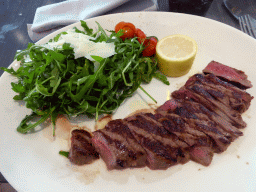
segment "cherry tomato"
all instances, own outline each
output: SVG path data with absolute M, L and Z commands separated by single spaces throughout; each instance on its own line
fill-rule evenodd
M 115 27 L 115 31 L 116 33 L 122 29 L 124 34 L 120 37 L 123 41 L 126 38 L 133 38 L 136 30 L 135 26 L 131 23 L 125 22 L 121 21 L 123 22 L 119 22 Z
M 135 34 L 136 37 L 138 37 L 138 40 L 141 44 L 142 42 L 145 43 L 146 36 L 144 32 L 141 30 L 137 28 Z
M 138 41 L 144 45 L 145 47 L 145 48 L 142 53 L 143 56 L 150 56 L 154 55 L 156 51 L 157 39 L 154 37 L 147 39 L 145 33 L 141 30 L 137 28 L 136 30 L 135 26 L 131 23 L 130 23 L 122 21 L 123 22 L 119 22 L 115 27 L 115 31 L 116 33 L 122 29 L 124 34 L 120 37 L 122 40 L 132 38 L 135 36 L 138 37 Z
M 125 27 L 122 29 L 124 34 L 121 36 L 122 40 L 126 39 L 127 37 L 127 39 L 132 38 L 133 38 L 135 33 L 134 30 L 133 30 L 129 27 Z
M 148 57 L 154 55 L 156 52 L 157 39 L 155 37 L 151 37 L 151 38 L 145 40 L 144 42 L 145 44 L 145 48 L 142 53 L 143 56 L 147 56 Z
M 136 30 L 135 26 L 131 23 L 126 22 L 122 21 L 123 22 L 119 22 L 115 27 L 115 31 L 116 33 L 121 29 L 125 27 L 129 27 L 130 28 L 134 31 L 136 31 Z

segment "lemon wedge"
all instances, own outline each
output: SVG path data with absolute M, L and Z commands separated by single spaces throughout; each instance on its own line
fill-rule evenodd
M 168 76 L 174 77 L 178 77 L 187 74 L 191 68 L 195 58 L 198 48 L 196 41 L 190 37 L 184 35 L 178 34 L 174 35 L 168 36 L 162 39 L 157 43 L 156 50 L 156 56 L 158 60 L 158 63 L 160 71 L 164 74 Z

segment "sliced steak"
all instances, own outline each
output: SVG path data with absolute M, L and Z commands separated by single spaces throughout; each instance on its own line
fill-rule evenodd
M 214 84 L 222 86 L 232 91 L 233 97 L 235 97 L 239 99 L 242 99 L 244 104 L 245 104 L 246 108 L 243 110 L 240 111 L 243 112 L 249 108 L 251 101 L 254 97 L 252 96 L 248 93 L 247 92 L 236 87 L 227 82 L 221 80 L 214 75 L 213 74 L 209 74 L 204 77 Z
M 180 156 L 184 155 L 181 147 L 176 144 L 173 139 L 175 139 L 173 135 L 169 134 L 166 130 L 152 121 L 148 119 L 144 116 L 140 114 L 135 115 L 125 119 L 129 128 L 138 142 L 145 149 L 147 153 L 147 166 L 151 169 L 155 170 L 156 169 L 166 169 L 178 163 Z M 188 146 L 183 142 L 184 148 Z
M 201 164 L 205 166 L 209 166 L 210 165 L 212 161 L 213 155 L 214 154 L 211 148 L 206 146 L 195 146 L 190 149 L 190 156 L 191 160 Z
M 211 122 L 206 121 L 190 119 L 186 119 L 188 120 L 186 121 L 190 126 L 190 127 L 200 131 L 204 133 L 210 137 L 213 141 L 213 145 L 212 149 L 217 153 L 220 153 L 226 150 L 227 148 L 231 143 L 231 141 L 226 137 L 225 136 L 222 131 L 221 131 L 215 126 L 210 123 Z
M 214 151 L 215 152 L 219 153 L 225 151 L 229 144 L 231 143 L 229 138 L 225 137 L 226 133 L 224 133 L 218 129 L 215 125 L 208 121 L 183 117 L 182 118 L 182 120 L 187 124 L 187 128 L 186 130 L 188 133 L 198 137 L 197 142 L 195 145 L 211 147 Z M 180 123 L 179 117 L 180 118 L 177 114 L 167 113 L 164 116 L 177 122 L 177 119 Z
M 240 114 L 239 114 L 238 118 L 236 113 L 235 116 L 232 116 L 230 110 L 228 110 L 214 100 L 209 94 L 202 90 L 200 90 L 200 87 L 196 86 L 191 87 L 193 88 L 184 88 L 184 87 L 177 91 L 175 91 L 172 93 L 172 97 L 176 99 L 188 100 L 189 101 L 194 101 L 201 104 L 205 106 L 208 110 L 213 111 L 224 119 L 228 122 L 232 124 L 234 126 L 238 128 L 244 128 L 246 125 L 246 123 L 242 120 Z M 204 96 L 204 97 L 202 96 L 203 94 Z M 199 91 L 199 95 L 198 93 Z
M 92 138 L 91 134 L 85 130 L 81 129 L 76 129 L 71 132 L 72 136 L 71 137 L 71 148 L 69 153 L 69 157 L 68 157 L 71 162 L 77 165 L 82 165 L 91 163 L 95 160 L 99 159 L 99 155 L 92 144 L 91 138 Z
M 209 141 L 208 136 L 201 132 L 190 128 L 188 124 L 179 116 L 175 114 L 171 114 L 163 111 L 156 114 L 154 115 L 157 117 L 157 121 L 161 123 L 164 127 L 167 130 L 171 133 L 175 134 L 181 140 L 188 144 L 190 147 L 197 144 L 210 146 L 211 144 Z
M 244 128 L 247 124 L 242 120 L 241 114 L 248 109 L 253 98 L 250 94 L 243 90 L 252 87 L 251 82 L 247 80 L 247 76 L 243 72 L 213 61 L 204 69 L 205 74 L 196 74 L 188 79 L 185 85 L 180 89 L 172 93 L 173 99 L 167 101 L 155 111 L 157 113 L 138 113 L 128 117 L 123 120 L 119 119 L 111 121 L 101 130 L 95 131 L 92 138 L 88 135 L 83 133 L 82 139 L 73 139 L 72 144 L 73 150 L 69 156 L 76 156 L 77 148 L 85 148 L 80 141 L 86 137 L 86 146 L 93 147 L 96 160 L 100 155 L 105 162 L 109 170 L 114 169 L 122 169 L 148 166 L 151 170 L 161 169 L 163 170 L 179 163 L 187 163 L 190 159 L 205 166 L 210 165 L 214 152 L 219 153 L 225 151 L 232 141 L 244 134 L 238 128 Z M 94 160 L 92 159 L 86 159 L 86 163 Z M 81 133 L 74 133 L 78 135 Z
M 247 79 L 247 76 L 243 71 L 227 66 L 215 61 L 211 61 L 203 71 L 206 74 L 211 73 L 220 78 L 231 83 L 236 86 L 242 89 L 244 89 L 251 88 L 252 86 L 251 82 Z
M 106 164 L 109 170 L 116 169 L 121 169 L 138 167 L 142 167 L 146 166 L 146 158 L 147 156 L 145 151 L 133 136 L 133 135 L 129 129 L 126 125 L 122 119 L 116 119 L 118 120 L 113 120 L 108 123 L 105 128 L 94 132 L 93 136 L 92 141 L 96 149 Z
M 191 102 L 186 102 L 188 103 L 183 102 L 185 103 L 180 103 L 180 106 L 176 108 L 176 109 L 171 112 L 174 113 L 178 115 L 183 118 L 189 119 L 193 119 L 198 121 L 202 121 L 206 122 L 212 126 L 216 127 L 225 137 L 231 141 L 235 139 L 237 137 L 235 137 L 227 131 L 223 130 L 219 125 L 219 124 L 214 121 L 213 121 L 205 114 L 201 113 L 197 113 L 195 109 L 191 106 Z
M 224 129 L 222 130 L 229 133 L 232 135 L 228 135 L 232 138 L 232 141 L 238 137 L 243 135 L 243 134 L 240 130 L 233 126 L 228 122 L 220 116 L 218 115 L 213 111 L 208 110 L 208 109 L 199 103 L 198 103 L 191 101 L 180 101 L 180 105 L 181 105 L 187 110 L 191 113 L 196 115 L 198 119 L 212 121 L 219 125 L 219 128 Z
M 253 98 L 246 92 L 237 88 L 233 87 L 232 85 L 228 86 L 224 86 L 223 83 L 219 83 L 220 80 L 217 81 L 217 77 L 213 77 L 209 78 L 209 76 L 215 76 L 213 75 L 206 75 L 206 76 L 202 74 L 195 74 L 195 75 L 189 78 L 184 87 L 188 87 L 195 84 L 201 84 L 205 86 L 206 89 L 207 87 L 207 92 L 213 96 L 213 97 L 221 102 L 225 105 L 230 107 L 234 110 L 239 111 L 237 112 L 242 113 L 248 109 L 250 105 L 250 103 Z
M 224 105 L 220 102 L 218 101 L 208 93 L 206 88 L 204 86 L 200 85 L 193 85 L 195 86 L 186 87 L 190 90 L 193 91 L 206 99 L 211 102 L 212 106 L 213 105 L 224 113 L 237 124 L 237 126 L 241 127 L 242 128 L 246 127 L 246 123 L 243 120 L 240 113 L 239 113 L 231 108 Z
M 190 146 L 187 150 L 188 152 L 189 150 L 189 158 L 194 161 L 203 165 L 208 166 L 211 162 L 213 154 L 212 145 L 212 141 L 210 137 L 204 133 L 195 129 L 191 128 L 182 118 L 175 114 L 173 114 L 167 113 L 163 111 L 161 112 L 156 114 L 158 121 L 162 123 L 166 129 L 175 134 Z M 200 151 L 205 151 L 204 156 L 201 154 L 200 158 L 196 160 L 196 150 L 195 149 L 202 150 Z
M 231 134 L 232 136 L 232 141 L 238 137 L 243 135 L 243 134 L 240 130 L 233 126 L 223 118 L 219 115 L 217 114 L 213 111 L 211 111 L 205 107 L 201 104 L 193 101 L 171 99 L 166 102 L 167 103 L 172 103 L 172 107 L 167 108 L 167 104 L 165 107 L 165 111 L 170 112 L 172 111 L 174 113 L 179 114 L 183 112 L 183 115 L 187 116 L 188 117 L 190 116 L 194 118 L 205 120 L 209 120 L 213 121 L 219 125 L 223 130 Z M 159 114 L 162 111 L 164 111 L 162 107 L 160 107 L 156 110 Z M 180 107 L 184 107 L 184 110 L 182 111 Z M 185 113 L 186 109 L 188 111 Z M 175 106 L 174 108 L 174 104 L 175 102 Z M 189 112 L 190 114 L 187 113 Z

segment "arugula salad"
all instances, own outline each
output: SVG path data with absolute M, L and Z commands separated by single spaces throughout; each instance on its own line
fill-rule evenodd
M 138 88 L 142 89 L 148 96 L 154 100 L 141 86 L 142 83 L 150 83 L 152 78 L 156 78 L 168 85 L 169 83 L 166 77 L 158 71 L 157 62 L 154 56 L 145 56 L 141 53 L 149 46 L 143 42 L 151 37 L 142 39 L 135 35 L 128 38 L 123 38 L 126 32 L 124 27 L 117 31 L 105 31 L 96 21 L 98 28 L 95 33 L 92 29 L 88 27 L 85 21 L 80 21 L 83 30 L 80 30 L 76 27 L 69 31 L 60 33 L 44 45 L 29 43 L 27 49 L 17 52 L 14 59 L 20 62 L 20 66 L 16 71 L 12 68 L 7 68 L 1 67 L 1 69 L 13 75 L 17 78 L 17 82 L 11 82 L 12 90 L 18 93 L 13 99 L 18 101 L 23 99 L 26 107 L 32 110 L 31 114 L 25 116 L 16 130 L 21 133 L 26 133 L 45 121 L 50 117 L 53 127 L 53 135 L 55 135 L 55 122 L 58 115 L 76 116 L 81 114 L 98 119 L 100 114 L 111 114 L 117 109 L 126 98 L 131 97 Z M 91 44 L 95 45 L 96 52 L 90 49 Z M 73 39 L 67 38 L 73 34 Z M 78 42 L 74 42 L 76 37 Z M 79 43 L 79 46 L 74 46 Z M 39 120 L 34 120 L 39 117 Z

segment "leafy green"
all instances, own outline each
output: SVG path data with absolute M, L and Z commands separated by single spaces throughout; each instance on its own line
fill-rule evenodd
M 91 56 L 96 62 L 92 62 L 84 57 L 74 59 L 74 51 L 70 44 L 66 43 L 61 47 L 50 49 L 43 45 L 38 45 L 30 43 L 26 49 L 16 53 L 15 57 L 20 63 L 20 67 L 15 71 L 11 68 L 9 69 L 1 67 L 1 69 L 17 77 L 18 81 L 11 83 L 13 91 L 19 94 L 12 99 L 25 101 L 26 107 L 32 110 L 32 114 L 25 117 L 16 130 L 21 133 L 26 133 L 49 118 L 51 118 L 53 129 L 53 135 L 55 135 L 55 122 L 58 115 L 61 114 L 72 116 L 83 114 L 97 119 L 100 114 L 111 114 L 118 108 L 125 99 L 132 96 L 135 91 L 139 88 L 153 100 L 157 102 L 141 87 L 141 83 L 150 83 L 152 78 L 156 78 L 168 85 L 169 83 L 166 77 L 158 72 L 157 63 L 155 57 L 142 57 L 142 53 L 144 46 L 138 42 L 136 38 L 122 40 L 120 37 L 123 33 L 111 31 L 109 37 L 98 22 L 98 29 L 95 33 L 87 26 L 86 22 L 81 21 L 81 25 L 84 30 L 74 29 L 78 33 L 82 33 L 94 37 L 94 42 L 113 42 L 115 45 L 115 50 L 116 54 L 108 58 L 103 58 L 99 56 Z M 60 36 L 67 33 L 63 32 L 50 40 L 55 42 L 59 40 Z M 35 118 L 40 116 L 40 120 L 33 124 L 27 122 L 32 122 Z M 99 67 L 95 68 L 96 64 Z
M 68 158 L 69 154 L 69 152 L 65 151 L 59 151 L 59 154 L 63 156 Z

